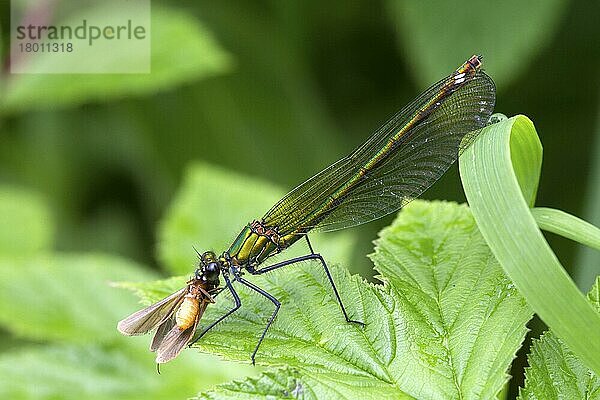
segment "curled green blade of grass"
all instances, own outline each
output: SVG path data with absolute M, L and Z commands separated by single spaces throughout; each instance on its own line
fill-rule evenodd
M 544 209 L 533 209 L 539 180 L 542 157 L 542 147 L 532 121 L 524 116 L 516 116 L 486 127 L 477 142 L 465 151 L 460 160 L 460 172 L 467 199 L 479 228 L 492 251 L 510 278 L 537 314 L 580 358 L 595 374 L 600 374 L 600 316 L 585 299 L 560 263 L 541 233 L 539 226 L 585 244 L 596 247 L 598 243 L 598 229 L 561 211 Z

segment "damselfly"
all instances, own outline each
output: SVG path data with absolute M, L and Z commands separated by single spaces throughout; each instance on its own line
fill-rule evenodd
M 463 150 L 472 143 L 481 128 L 487 124 L 495 104 L 495 86 L 491 78 L 481 70 L 481 56 L 473 56 L 449 76 L 434 84 L 394 116 L 348 156 L 336 162 L 292 190 L 269 210 L 262 219 L 253 221 L 242 230 L 230 247 L 219 256 L 210 250 L 199 255 L 200 260 L 192 279 L 185 288 L 119 322 L 118 329 L 125 335 L 141 334 L 157 328 L 151 347 L 157 354 L 157 363 L 167 362 L 177 356 L 186 344 L 192 344 L 214 327 L 241 307 L 241 301 L 233 284 L 237 282 L 265 297 L 273 303 L 274 309 L 251 356 L 253 364 L 258 350 L 281 305 L 274 296 L 244 278 L 244 274 L 258 275 L 307 260 L 316 260 L 323 268 L 346 321 L 363 325 L 349 317 L 327 266 L 322 256 L 314 251 L 308 237 L 309 232 L 337 230 L 365 223 L 394 212 L 421 194 L 442 176 Z M 224 288 L 230 292 L 235 303 L 234 307 L 207 326 L 192 340 L 199 320 L 207 306 Z M 282 252 L 300 239 L 307 241 L 309 254 L 262 267 L 270 257 Z M 220 287 L 220 277 L 224 279 L 225 287 Z

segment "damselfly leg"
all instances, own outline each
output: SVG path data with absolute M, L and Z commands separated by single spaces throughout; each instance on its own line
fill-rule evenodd
M 319 253 L 315 253 L 308 237 L 309 236 L 305 236 L 309 248 L 312 253 L 306 255 L 297 257 L 274 264 L 257 270 L 249 268 L 246 270 L 253 275 L 260 275 L 287 266 L 297 263 L 309 260 L 318 260 L 322 266 L 331 285 L 336 298 L 339 305 L 347 322 L 358 324 L 364 326 L 363 322 L 351 319 L 349 317 L 341 298 L 332 276 L 323 257 Z
M 236 280 L 247 287 L 255 291 L 268 299 L 275 305 L 275 309 L 268 321 L 254 350 L 251 356 L 252 364 L 255 365 L 255 356 L 268 330 L 272 324 L 280 308 L 281 304 L 276 298 L 269 293 L 259 287 L 248 281 L 238 276 Z

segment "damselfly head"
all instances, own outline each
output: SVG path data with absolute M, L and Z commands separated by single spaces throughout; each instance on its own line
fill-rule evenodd
M 215 253 L 211 251 L 208 251 L 200 255 L 200 260 L 197 268 L 195 272 L 195 279 L 205 282 L 208 282 L 218 287 L 219 281 L 219 277 L 221 270 L 221 266 L 219 261 L 217 258 Z

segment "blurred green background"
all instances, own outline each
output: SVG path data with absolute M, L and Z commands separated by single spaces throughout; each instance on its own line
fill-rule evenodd
M 152 73 L 148 75 L 11 75 L 8 70 L 10 3 L 1 0 L 1 33 L 4 63 L 0 96 L 0 256 L 4 268 L 0 311 L 16 298 L 36 309 L 30 298 L 51 282 L 55 296 L 68 298 L 74 276 L 84 275 L 81 264 L 110 281 L 166 276 L 156 255 L 158 225 L 182 182 L 187 165 L 199 160 L 289 189 L 352 150 L 391 115 L 429 85 L 452 71 L 473 54 L 483 54 L 486 69 L 498 87 L 496 111 L 507 115 L 524 114 L 533 119 L 546 151 L 537 205 L 556 207 L 600 225 L 600 44 L 600 2 L 554 0 L 489 2 L 403 1 L 281 1 L 198 2 L 189 0 L 154 2 L 152 14 Z M 98 398 L 137 398 L 141 391 L 124 396 L 105 374 L 101 360 L 107 347 L 72 350 L 72 338 L 56 327 L 56 341 L 48 343 L 44 316 L 22 324 L 39 324 L 39 336 L 13 322 L 24 316 L 9 312 L 0 318 L 0 371 L 2 390 L 16 398 L 69 398 L 68 392 L 57 395 L 52 388 L 37 394 L 10 391 L 18 381 L 14 365 L 25 367 L 42 357 L 52 369 L 54 354 L 61 354 L 60 366 L 95 361 L 99 376 L 111 382 L 118 390 L 87 388 Z M 598 271 L 599 255 L 548 234 L 551 245 L 582 289 L 587 290 Z M 376 232 L 391 221 L 390 217 L 352 230 L 357 240 L 349 270 L 369 278 L 372 272 L 365 255 L 371 251 Z M 423 198 L 465 201 L 455 166 Z M 234 218 L 221 206 L 212 218 L 233 238 L 247 221 Z M 128 304 L 116 310 L 134 310 L 136 302 L 131 294 L 95 288 Z M 49 270 L 41 288 L 25 278 L 40 265 Z M 183 399 L 201 388 L 193 382 L 174 383 Z M 102 257 L 116 257 L 127 266 L 103 270 Z M 189 357 L 188 376 L 198 372 L 198 354 Z M 203 387 L 232 376 L 218 372 Z M 110 342 L 110 351 L 120 354 L 121 342 Z M 155 381 L 136 371 L 151 388 Z M 61 1 L 50 3 L 60 16 Z M 80 7 L 94 7 L 94 1 L 81 1 Z M 269 207 L 257 205 L 257 218 Z M 233 372 L 243 376 L 247 368 Z M 100 337 L 117 333 L 98 332 Z

